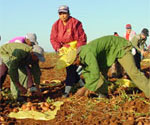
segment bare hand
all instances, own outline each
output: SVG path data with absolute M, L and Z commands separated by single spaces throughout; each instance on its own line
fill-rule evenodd
M 18 87 L 20 91 L 22 94 L 26 94 L 27 93 L 27 89 L 22 86 L 20 86 Z
M 143 56 L 144 56 L 145 51 L 143 50 L 141 50 L 142 57 Z
M 19 90 L 22 94 L 26 94 L 27 93 L 27 89 L 24 87 L 18 82 L 15 83 Z
M 84 96 L 85 92 L 86 92 L 86 88 L 84 87 L 81 88 L 77 91 L 75 95 L 78 96 Z

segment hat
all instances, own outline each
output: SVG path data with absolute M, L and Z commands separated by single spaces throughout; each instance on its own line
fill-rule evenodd
M 131 24 L 126 24 L 126 29 L 131 29 Z
M 38 58 L 41 62 L 44 62 L 45 61 L 44 54 L 44 49 L 38 45 L 34 45 L 33 48 L 33 52 Z
M 145 28 L 140 32 L 143 34 L 143 35 L 147 37 L 148 35 L 149 37 L 149 30 Z
M 69 7 L 65 5 L 63 5 L 59 7 L 58 12 L 58 13 L 62 12 L 67 13 L 69 13 Z
M 37 37 L 35 33 L 27 33 L 25 37 L 25 38 L 31 40 L 29 41 L 35 44 L 33 45 L 37 45 L 38 44 L 37 39 Z

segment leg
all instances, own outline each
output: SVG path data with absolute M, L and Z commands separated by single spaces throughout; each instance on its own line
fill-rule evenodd
M 27 88 L 28 79 L 27 72 L 25 67 L 20 67 L 18 70 L 20 84 L 26 88 Z M 10 85 L 11 92 L 13 96 L 14 99 L 17 99 L 20 95 L 19 89 L 16 87 L 15 83 L 12 82 L 12 79 L 11 82 L 11 87 Z
M 0 59 L 0 89 L 2 89 L 2 86 L 4 82 L 7 75 L 8 68 L 7 67 L 2 61 L 1 57 Z
M 149 79 L 146 78 L 144 74 L 137 69 L 134 59 L 132 54 L 128 52 L 128 53 L 121 58 L 122 59 L 118 59 L 119 62 L 125 70 L 131 79 L 136 85 L 136 86 L 144 92 L 147 97 L 150 96 L 150 83 Z
M 80 78 L 77 72 L 76 73 L 77 67 L 78 66 L 72 65 L 66 68 L 67 75 L 66 80 L 65 94 L 66 95 L 68 96 L 71 89 L 74 84 L 78 82 Z
M 141 56 L 141 55 L 136 49 L 136 55 L 135 53 L 134 58 L 137 68 L 140 69 Z

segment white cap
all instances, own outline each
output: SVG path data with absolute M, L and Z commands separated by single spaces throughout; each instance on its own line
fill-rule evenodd
M 36 34 L 34 33 L 27 33 L 25 37 L 25 38 L 31 40 L 29 41 L 35 44 L 33 45 L 38 45 L 37 38 Z
M 44 49 L 38 45 L 34 45 L 33 48 L 33 52 L 38 58 L 41 62 L 45 62 L 44 53 Z

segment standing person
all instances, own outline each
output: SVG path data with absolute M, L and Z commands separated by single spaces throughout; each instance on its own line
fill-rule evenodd
M 85 86 L 79 89 L 76 94 L 78 96 L 82 96 L 87 95 L 93 92 L 98 92 L 100 96 L 101 97 L 103 97 L 106 93 L 107 95 L 107 90 L 108 88 L 106 83 L 105 85 L 105 80 L 108 67 L 110 67 L 116 60 L 120 63 L 127 73 L 131 79 L 136 85 L 139 89 L 143 91 L 147 97 L 150 97 L 150 80 L 146 78 L 144 74 L 138 70 L 135 64 L 133 56 L 131 53 L 132 46 L 131 42 L 129 42 L 123 38 L 121 37 L 116 37 L 112 35 L 113 36 L 107 36 L 101 37 L 92 41 L 88 44 L 79 48 L 77 52 L 78 54 L 79 55 L 73 57 L 74 63 L 72 64 L 78 65 L 82 65 L 82 74 L 85 80 Z
M 17 42 L 20 43 L 25 43 L 29 45 L 29 46 L 38 45 L 37 38 L 37 37 L 35 33 L 28 33 L 24 36 L 19 36 L 14 38 L 10 40 L 9 39 L 9 43 Z
M 7 70 L 11 80 L 10 88 L 13 96 L 16 100 L 18 98 L 20 93 L 24 94 L 27 92 L 27 88 L 29 88 L 27 85 L 28 80 L 27 77 L 27 72 L 28 72 L 26 68 L 28 65 L 31 69 L 31 72 L 33 76 L 35 85 L 37 91 L 36 92 L 37 95 L 41 96 L 41 93 L 39 89 L 40 80 L 40 76 L 41 74 L 39 66 L 38 61 L 40 61 L 44 62 L 45 60 L 44 55 L 43 57 L 44 50 L 40 47 L 38 45 L 34 45 L 32 49 L 32 47 L 25 44 L 17 43 L 7 43 L 0 47 L 0 82 L 2 82 L 2 80 L 1 80 L 3 77 L 7 72 Z
M 50 41 L 53 47 L 56 52 L 59 52 L 60 49 L 65 46 L 68 47 L 69 47 L 69 43 L 71 43 L 73 41 L 77 41 L 77 43 L 76 48 L 81 47 L 79 46 L 85 45 L 87 41 L 85 32 L 84 31 L 82 25 L 82 23 L 78 20 L 71 16 L 70 15 L 69 7 L 65 5 L 63 5 L 58 8 L 59 19 L 53 24 L 50 36 Z M 67 75 L 66 78 L 66 84 L 64 96 L 66 97 L 68 96 L 71 89 L 71 86 L 79 81 L 79 76 L 76 71 L 77 70 L 77 66 L 73 65 L 71 65 L 66 68 Z
M 142 29 L 141 33 L 137 35 L 136 35 L 131 39 L 132 45 L 133 43 L 134 48 L 133 48 L 135 52 L 134 54 L 134 58 L 136 63 L 136 66 L 140 69 L 141 55 L 144 56 L 146 52 L 144 50 L 144 46 L 148 46 L 146 44 L 147 37 L 149 36 L 149 32 L 148 29 L 144 28 L 145 29 Z
M 131 24 L 126 24 L 126 32 L 124 36 L 125 39 L 131 41 L 131 40 L 134 36 L 135 34 L 136 36 L 136 32 L 132 30 Z

